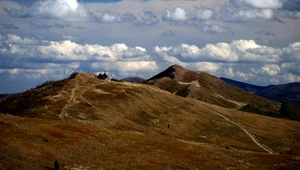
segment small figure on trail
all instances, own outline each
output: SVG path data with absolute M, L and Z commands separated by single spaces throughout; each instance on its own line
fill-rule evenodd
M 170 124 L 168 124 L 168 128 L 170 128 Z
M 54 163 L 54 168 L 55 170 L 59 170 L 59 164 L 57 160 L 55 160 Z

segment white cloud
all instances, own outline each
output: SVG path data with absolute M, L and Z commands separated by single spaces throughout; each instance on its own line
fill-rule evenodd
M 188 20 L 189 20 L 190 16 L 189 17 L 190 13 L 189 11 L 184 9 L 185 8 L 176 7 L 175 9 L 171 10 L 167 9 L 166 8 L 165 13 L 162 17 L 162 20 L 166 22 L 184 22 Z
M 252 9 L 254 10 L 239 11 L 237 15 L 233 17 L 239 18 L 239 16 L 241 20 L 251 20 L 255 19 L 258 20 L 263 19 L 261 20 L 268 19 L 272 19 L 273 17 L 273 11 L 269 9 Z
M 207 44 L 204 48 L 201 49 L 194 45 L 182 44 L 180 46 L 170 47 L 160 47 L 156 46 L 155 49 L 155 53 L 160 56 L 166 59 L 167 58 L 173 58 L 173 60 L 177 60 L 189 62 L 202 61 L 219 61 L 217 60 L 228 62 L 232 61 L 236 61 L 238 60 L 238 56 L 232 52 L 230 47 L 229 44 L 225 43 L 218 43 L 215 45 L 211 44 Z
M 257 44 L 254 40 L 236 40 L 229 43 L 223 42 L 212 44 L 207 44 L 202 47 L 189 44 L 183 44 L 175 46 L 155 46 L 152 51 L 140 46 L 130 47 L 123 43 L 116 43 L 109 46 L 105 46 L 97 44 L 79 44 L 71 40 L 57 41 L 41 40 L 29 37 L 23 37 L 13 34 L 0 34 L 0 69 L 1 75 L 5 74 L 13 76 L 22 76 L 29 80 L 31 75 L 31 79 L 39 79 L 49 74 L 57 74 L 58 77 L 62 78 L 74 71 L 89 71 L 94 72 L 106 70 L 113 75 L 118 77 L 122 77 L 138 75 L 148 78 L 159 70 L 161 70 L 172 64 L 178 64 L 190 69 L 198 71 L 204 71 L 219 76 L 225 76 L 253 82 L 261 82 L 264 84 L 273 83 L 285 83 L 294 80 L 298 80 L 300 73 L 300 42 L 295 42 L 284 48 L 276 48 Z M 72 37 L 64 36 L 65 38 L 72 39 Z M 251 64 L 256 66 L 250 69 Z M 243 62 L 243 66 L 239 65 Z
M 129 47 L 123 43 L 116 43 L 110 46 L 103 46 L 95 44 L 78 44 L 69 40 L 59 41 L 53 41 L 39 40 L 32 38 L 22 37 L 12 34 L 4 35 L 0 34 L 0 57 L 1 55 L 0 67 L 2 68 L 0 72 L 1 74 L 5 73 L 9 75 L 14 75 L 18 76 L 22 75 L 27 79 L 38 79 L 42 77 L 50 77 L 45 74 L 57 74 L 58 77 L 51 78 L 54 79 L 62 78 L 74 71 L 82 69 L 92 71 L 99 70 L 108 70 L 123 76 L 133 72 L 141 72 L 149 76 L 158 69 L 156 62 L 150 56 L 145 48 L 139 46 L 133 47 Z
M 68 76 L 78 68 L 79 68 L 79 63 L 73 62 L 72 63 L 64 64 L 66 63 L 61 64 L 57 64 L 51 63 L 43 64 L 42 63 L 40 68 L 31 69 L 27 68 L 20 68 L 4 69 L 0 69 L 0 74 L 3 73 L 7 74 L 12 78 L 20 77 L 25 78 L 31 80 L 36 79 L 45 78 L 49 80 L 56 79 L 60 79 L 64 78 Z
M 220 69 L 221 65 L 220 63 L 206 62 L 197 62 L 195 63 L 187 63 L 187 67 L 191 69 L 196 71 L 200 71 L 207 72 L 211 74 L 214 74 Z
M 287 47 L 283 48 L 276 48 L 265 46 L 259 45 L 253 40 L 235 40 L 230 43 L 226 43 L 222 42 L 214 44 L 208 44 L 204 47 L 200 48 L 194 45 L 182 44 L 180 46 L 162 47 L 156 46 L 154 49 L 155 54 L 159 56 L 166 61 L 171 63 L 178 64 L 181 62 L 202 62 L 206 61 L 223 62 L 233 62 L 246 63 L 250 62 L 259 63 L 263 62 L 265 63 L 288 62 L 300 62 L 300 55 L 299 57 L 300 49 L 300 42 L 298 42 L 291 44 Z
M 297 42 L 290 44 L 288 47 L 284 48 L 280 51 L 282 56 L 282 61 L 285 62 L 300 62 L 300 42 Z
M 222 12 L 222 16 L 220 17 L 223 21 L 230 22 L 237 22 L 258 21 L 274 20 L 274 15 L 273 8 L 280 8 L 282 5 L 281 1 L 275 0 L 267 0 L 263 1 L 259 0 L 231 0 L 223 5 L 221 8 Z
M 98 21 L 105 23 L 112 23 L 129 22 L 137 26 L 151 26 L 157 24 L 159 21 L 156 15 L 151 11 L 142 11 L 144 12 L 137 14 L 139 15 L 135 15 L 131 13 L 127 12 L 123 14 L 117 13 L 119 12 L 114 12 L 107 10 L 106 11 L 98 12 L 96 15 Z
M 27 7 L 25 6 L 20 9 L 12 9 L 4 8 L 4 9 L 10 16 L 15 17 L 25 18 L 32 17 L 36 18 L 55 19 L 73 21 L 91 19 L 92 17 L 91 13 L 86 9 L 85 8 L 83 4 L 78 2 L 77 0 L 45 0 L 43 1 L 38 1 L 32 4 L 31 6 Z
M 256 77 L 255 74 L 247 72 L 247 73 L 239 71 L 235 71 L 237 72 L 234 74 L 242 80 L 247 81 L 248 80 Z
M 200 20 L 205 20 L 213 18 L 215 14 L 215 11 L 213 9 L 205 7 L 199 7 L 201 8 L 196 8 L 195 11 L 195 19 Z
M 259 21 L 270 20 L 274 18 L 274 14 L 272 10 L 270 9 L 248 9 L 244 10 L 237 10 L 229 11 L 222 16 L 221 18 L 223 21 L 236 22 L 254 21 Z
M 228 28 L 215 24 L 203 24 L 209 19 L 213 19 L 215 16 L 215 11 L 214 9 L 203 6 L 199 7 L 201 8 L 195 7 L 194 13 L 191 13 L 190 11 L 180 7 L 177 7 L 172 10 L 167 9 L 166 8 L 165 13 L 162 17 L 163 22 L 167 22 L 172 25 L 189 26 L 194 27 L 200 29 L 200 31 L 204 33 L 215 34 L 221 34 L 223 33 L 232 34 L 232 31 Z
M 213 24 L 208 24 L 210 25 L 205 24 L 201 24 L 200 26 L 199 24 L 200 31 L 203 32 L 213 34 L 219 34 L 223 33 L 232 34 L 232 31 L 228 28 L 221 26 Z
M 267 65 L 266 65 L 262 67 L 261 68 L 262 71 L 267 73 L 269 76 L 273 76 L 278 74 L 280 71 L 280 67 L 278 65 L 274 64 L 269 64 Z
M 234 77 L 235 73 L 234 75 L 233 68 L 231 67 L 227 67 L 229 68 L 225 69 L 225 72 L 226 76 L 231 78 Z
M 280 8 L 284 5 L 283 4 L 281 0 L 242 0 L 242 1 L 247 3 L 256 8 Z
M 287 83 L 294 82 L 300 82 L 300 78 L 299 74 L 297 75 L 290 73 L 284 73 L 283 77 Z
M 97 16 L 99 21 L 102 22 L 121 22 L 123 21 L 122 16 L 118 13 L 106 10 L 107 11 L 100 12 L 100 14 L 95 15 Z
M 127 72 L 146 71 L 156 71 L 157 69 L 157 67 L 156 62 L 152 61 L 130 61 L 126 62 L 121 61 L 117 62 L 96 62 L 92 63 L 92 67 L 96 69 L 101 69 L 106 68 L 107 70 L 121 72 Z
M 78 44 L 69 40 L 59 41 L 41 41 L 34 39 L 26 38 L 22 38 L 16 35 L 10 34 L 1 37 L 0 51 L 0 55 L 3 55 L 12 59 L 16 59 L 20 57 L 23 59 L 27 59 L 50 60 L 58 62 L 61 61 L 119 61 L 148 60 L 149 56 L 145 48 L 139 47 L 138 46 L 133 48 L 128 47 L 124 44 L 114 44 L 111 46 L 105 46 L 89 44 L 84 45 Z

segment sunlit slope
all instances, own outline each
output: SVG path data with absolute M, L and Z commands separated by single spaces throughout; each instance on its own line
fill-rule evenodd
M 233 108 L 241 110 L 248 111 L 254 113 L 276 117 L 284 117 L 280 112 L 281 107 L 279 102 L 272 101 L 245 91 L 236 87 L 230 85 L 226 83 L 220 79 L 207 73 L 203 72 L 196 72 L 188 70 L 178 65 L 174 65 L 144 82 L 146 83 L 160 88 L 168 91 L 177 95 L 184 97 L 193 98 L 202 101 L 228 108 Z

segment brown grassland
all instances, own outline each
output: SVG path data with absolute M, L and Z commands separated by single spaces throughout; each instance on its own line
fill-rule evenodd
M 66 80 L 48 83 L 40 87 L 21 94 L 12 96 L 0 102 L 0 129 L 0 169 L 6 170 L 25 169 L 31 170 L 38 169 L 54 169 L 53 161 L 58 160 L 61 169 L 215 169 L 299 169 L 300 165 L 300 122 L 263 116 L 222 107 L 193 99 L 181 97 L 149 85 L 99 80 L 92 74 L 79 73 Z M 260 147 L 237 124 L 242 126 L 249 131 L 259 143 L 271 149 L 275 154 L 270 154 Z M 228 121 L 224 117 L 229 118 L 232 122 Z

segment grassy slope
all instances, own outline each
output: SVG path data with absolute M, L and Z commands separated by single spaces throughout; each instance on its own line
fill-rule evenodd
M 276 117 L 281 117 L 284 115 L 280 115 L 280 103 L 266 99 L 267 98 L 260 97 L 236 87 L 230 85 L 226 83 L 220 79 L 216 77 L 203 72 L 196 72 L 188 70 L 178 65 L 175 65 L 170 67 L 164 71 L 158 74 L 147 81 L 145 83 L 153 85 L 170 92 L 180 96 L 192 98 L 207 102 L 213 104 L 228 108 L 238 108 L 242 110 L 249 111 L 260 114 L 265 115 Z M 194 85 L 195 80 L 198 85 Z
M 48 88 L 47 96 L 40 98 L 46 102 L 41 106 L 37 106 L 41 112 L 36 111 L 35 106 L 25 110 L 27 114 L 23 114 L 21 110 L 12 114 L 26 116 L 22 117 L 0 114 L 0 154 L 0 169 L 39 169 L 53 167 L 53 163 L 56 158 L 65 169 L 77 168 L 98 169 L 220 169 L 228 168 L 247 169 L 278 169 L 282 167 L 286 168 L 295 169 L 300 166 L 300 161 L 296 154 L 299 154 L 299 145 L 293 142 L 299 140 L 299 122 L 268 118 L 261 116 L 248 117 L 252 114 L 250 114 L 218 107 L 192 99 L 182 98 L 148 85 L 102 81 L 95 79 L 93 75 L 80 74 L 74 79 L 64 80 L 65 85 L 51 94 L 51 86 L 45 86 L 34 92 L 43 93 Z M 269 155 L 251 141 L 247 135 L 240 129 L 214 113 L 210 108 L 215 107 L 223 114 L 246 126 L 263 143 L 278 153 L 283 152 L 284 154 Z M 60 120 L 59 116 L 63 107 L 70 101 L 66 109 L 67 121 Z M 16 103 L 24 101 L 22 97 L 11 100 Z M 70 99 L 72 88 L 75 93 L 74 98 Z M 280 133 L 274 133 L 275 129 L 280 129 Z M 32 92 L 29 96 L 35 96 Z M 290 140 L 279 140 L 287 138 Z

